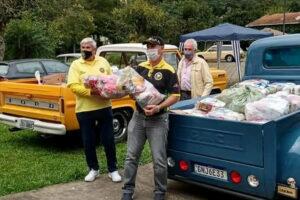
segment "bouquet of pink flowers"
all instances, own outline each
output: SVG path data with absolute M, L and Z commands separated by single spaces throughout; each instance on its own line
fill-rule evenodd
M 101 96 L 107 98 L 120 98 L 126 96 L 128 93 L 134 97 L 141 107 L 145 107 L 147 105 L 155 105 L 161 102 L 165 97 L 165 95 L 161 94 L 153 85 L 137 73 L 134 69 L 130 67 L 125 68 L 120 70 L 115 71 L 114 74 L 110 75 L 92 76 L 87 76 L 84 80 L 84 84 L 87 88 L 91 88 L 95 91 Z
M 85 78 L 84 83 L 87 88 L 91 88 L 99 94 L 99 96 L 112 99 L 115 98 L 119 98 L 123 97 L 127 95 L 127 92 L 117 85 L 118 77 L 117 75 L 113 74 L 111 75 L 93 76 L 89 76 Z

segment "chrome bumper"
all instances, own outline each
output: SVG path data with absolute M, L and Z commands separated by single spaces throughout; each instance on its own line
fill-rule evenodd
M 0 114 L 0 122 L 8 125 L 11 126 L 22 129 L 30 129 L 41 133 L 57 135 L 65 135 L 66 133 L 66 128 L 63 124 L 59 124 L 53 123 L 43 122 L 39 120 L 27 118 L 20 117 L 16 117 L 3 114 Z

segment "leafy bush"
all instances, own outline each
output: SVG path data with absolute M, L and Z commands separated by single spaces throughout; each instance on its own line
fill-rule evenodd
M 40 21 L 34 18 L 28 14 L 24 14 L 21 19 L 17 19 L 11 20 L 8 24 L 6 28 L 4 37 L 6 45 L 6 50 L 4 58 L 7 59 L 35 58 L 48 57 L 53 57 L 55 52 L 56 43 L 55 39 L 51 35 L 53 34 L 47 30 L 46 23 Z

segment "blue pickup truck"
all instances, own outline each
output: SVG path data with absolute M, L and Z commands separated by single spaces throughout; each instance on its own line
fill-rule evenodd
M 297 199 L 300 185 L 300 110 L 263 124 L 246 122 L 223 120 L 170 113 L 170 120 L 168 155 L 168 178 L 195 184 L 208 188 L 252 199 L 274 199 L 283 196 L 293 199 Z M 300 33 L 295 35 L 281 36 L 258 40 L 252 43 L 248 51 L 244 79 L 265 79 L 271 82 L 289 82 L 300 83 Z M 184 110 L 193 108 L 196 100 L 192 99 L 175 104 L 172 109 Z

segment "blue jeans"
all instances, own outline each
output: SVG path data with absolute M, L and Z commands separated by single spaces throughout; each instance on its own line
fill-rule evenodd
M 81 131 L 84 148 L 86 160 L 87 164 L 90 169 L 98 170 L 99 166 L 97 157 L 96 152 L 96 145 L 97 137 L 99 137 L 104 147 L 105 152 L 107 161 L 108 171 L 112 172 L 117 170 L 116 163 L 117 162 L 116 157 L 116 151 L 113 132 L 113 118 L 111 106 L 110 107 L 97 110 L 85 112 L 76 113 L 77 118 L 80 126 L 80 131 Z
M 145 143 L 147 139 L 150 146 L 152 156 L 154 171 L 154 180 L 155 186 L 154 193 L 164 194 L 167 189 L 167 159 L 166 150 L 167 144 L 168 122 L 168 113 L 161 114 L 157 116 L 147 117 L 143 114 L 136 111 L 133 115 L 128 127 L 127 154 L 125 162 L 124 181 L 123 193 L 132 193 L 134 192 L 136 176 L 138 167 L 139 159 Z

